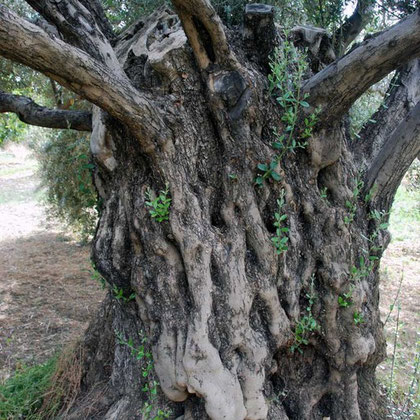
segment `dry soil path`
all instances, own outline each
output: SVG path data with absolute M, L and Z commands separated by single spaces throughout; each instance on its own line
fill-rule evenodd
M 42 193 L 39 188 L 39 181 L 36 175 L 36 165 L 25 148 L 16 147 L 0 152 L 0 381 L 8 376 L 16 368 L 23 364 L 30 364 L 46 360 L 61 347 L 81 334 L 86 327 L 89 319 L 96 310 L 104 294 L 97 282 L 90 277 L 89 246 L 81 246 L 69 236 L 64 233 L 62 227 L 48 221 L 44 210 L 37 200 Z

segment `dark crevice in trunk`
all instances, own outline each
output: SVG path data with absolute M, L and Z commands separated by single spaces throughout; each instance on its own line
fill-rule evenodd
M 196 30 L 199 36 L 202 45 L 205 50 L 210 61 L 213 63 L 216 61 L 216 56 L 213 47 L 211 36 L 207 30 L 204 25 L 199 19 L 194 16 L 193 17 L 192 19 Z
M 333 394 L 331 393 L 326 393 L 317 404 L 316 408 L 315 406 L 315 411 L 318 411 L 322 417 L 328 417 L 332 416 L 333 412 L 332 408 L 334 404 Z
M 210 218 L 211 224 L 222 232 L 226 230 L 227 226 L 225 221 L 222 216 L 221 212 L 224 200 L 224 193 L 222 188 L 222 182 L 220 182 L 219 187 L 214 188 L 209 201 L 210 209 Z M 221 181 L 220 176 L 219 179 Z
M 270 337 L 269 324 L 270 326 L 270 317 L 268 309 L 266 305 L 262 299 L 257 295 L 253 300 L 253 301 L 249 315 L 250 325 L 252 329 L 256 332 L 260 333 L 262 337 Z

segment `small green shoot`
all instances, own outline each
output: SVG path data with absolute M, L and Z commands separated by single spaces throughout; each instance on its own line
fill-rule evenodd
M 354 286 L 352 285 L 347 293 L 345 293 L 341 295 L 339 295 L 338 300 L 338 302 L 339 306 L 345 308 L 350 306 L 353 304 L 352 299 L 354 288 Z
M 348 215 L 344 216 L 344 222 L 347 224 L 351 224 L 354 220 L 354 218 L 356 214 L 357 208 L 357 204 L 356 204 L 359 196 L 363 188 L 364 184 L 364 182 L 358 178 L 357 178 L 355 182 L 355 186 L 352 192 L 352 199 L 350 200 L 346 200 L 345 204 L 347 209 L 348 209 L 349 213 Z
M 261 186 L 263 182 L 269 180 L 280 181 L 281 177 L 275 170 L 275 169 L 285 154 L 289 152 L 295 153 L 297 149 L 303 149 L 308 145 L 307 140 L 311 137 L 318 120 L 319 108 L 309 114 L 301 121 L 301 110 L 311 107 L 307 101 L 308 97 L 308 93 L 302 94 L 301 89 L 303 78 L 308 69 L 307 56 L 306 52 L 296 48 L 293 42 L 289 40 L 289 32 L 284 30 L 284 39 L 280 47 L 275 49 L 274 53 L 270 60 L 270 64 L 271 74 L 268 76 L 270 88 L 270 92 L 274 94 L 278 103 L 283 108 L 283 114 L 281 118 L 283 125 L 281 133 L 276 127 L 273 131 L 275 138 L 272 147 L 280 152 L 274 156 L 269 164 L 263 163 L 258 164 L 257 167 L 261 174 L 256 177 L 255 184 Z
M 359 326 L 365 322 L 363 315 L 360 312 L 356 311 L 353 314 L 353 319 L 356 326 Z
M 259 163 L 257 166 L 258 170 L 260 171 L 260 175 L 256 177 L 255 183 L 258 185 L 262 185 L 264 180 L 272 179 L 275 181 L 280 181 L 281 179 L 280 175 L 275 171 L 276 167 L 277 169 L 278 161 L 275 159 L 268 164 Z
M 372 199 L 377 190 L 377 184 L 374 184 L 367 194 L 365 195 L 364 200 L 364 201 L 366 204 L 370 202 Z
M 142 410 L 143 418 L 149 420 L 163 420 L 169 418 L 172 413 L 170 410 L 163 410 L 155 407 L 159 384 L 153 377 L 154 366 L 152 353 L 147 350 L 147 338 L 145 337 L 141 338 L 139 346 L 135 346 L 131 337 L 127 341 L 121 332 L 115 331 L 118 343 L 129 348 L 133 357 L 134 357 L 139 361 L 143 361 L 145 366 L 142 369 L 142 374 L 143 382 L 142 390 L 147 396 L 147 401 L 145 401 Z
M 319 330 L 320 328 L 319 324 L 313 316 L 312 312 L 312 308 L 316 298 L 314 291 L 314 282 L 316 276 L 312 275 L 311 280 L 310 292 L 305 295 L 308 300 L 308 305 L 306 308 L 306 314 L 298 322 L 295 328 L 295 341 L 290 350 L 293 354 L 296 350 L 303 354 L 302 345 L 307 345 L 309 342 L 309 335 L 314 332 Z
M 113 294 L 116 299 L 124 302 L 127 303 L 135 299 L 135 293 L 131 293 L 128 297 L 125 296 L 124 291 L 122 288 L 118 288 L 118 286 L 116 285 L 114 285 L 112 290 L 113 292 Z
M 289 228 L 282 225 L 287 220 L 287 215 L 282 213 L 283 206 L 285 205 L 284 194 L 285 196 L 284 190 L 282 190 L 280 197 L 277 201 L 278 210 L 275 214 L 275 220 L 274 225 L 276 228 L 276 233 L 271 239 L 276 249 L 277 254 L 279 255 L 287 251 L 288 249 L 287 243 L 288 241 L 287 233 L 289 232 Z
M 378 230 L 385 230 L 389 227 L 389 223 L 385 221 L 385 220 L 388 215 L 388 213 L 384 211 L 379 211 L 375 209 L 370 212 L 369 217 L 371 220 L 375 220 L 378 224 Z
M 320 193 L 320 197 L 324 200 L 326 200 L 328 196 L 327 194 L 328 190 L 327 187 L 323 187 L 322 189 L 321 187 Z
M 171 203 L 172 199 L 168 197 L 169 191 L 169 187 L 166 183 L 165 189 L 160 191 L 159 195 L 155 198 L 153 198 L 153 192 L 149 187 L 146 191 L 146 197 L 147 201 L 145 202 L 146 206 L 150 207 L 149 213 L 153 219 L 161 223 L 161 222 L 169 220 L 169 210 Z
M 100 284 L 102 289 L 105 289 L 106 287 L 106 281 L 102 276 L 97 270 L 92 260 L 91 263 L 92 268 L 89 270 L 85 270 L 89 272 L 91 279 L 96 281 Z

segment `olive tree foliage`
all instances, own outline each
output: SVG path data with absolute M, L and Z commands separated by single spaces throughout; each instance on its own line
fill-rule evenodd
M 26 0 L 48 24 L 41 28 L 0 5 L 0 55 L 39 71 L 92 104 L 92 110 L 49 108 L 5 92 L 0 99 L 2 109 L 20 114 L 25 102 L 24 120 L 50 127 L 91 131 L 90 144 L 95 185 L 101 200 L 101 213 L 91 251 L 95 264 L 111 290 L 83 339 L 78 360 L 83 374 L 77 396 L 65 410 L 71 419 L 145 418 L 256 420 L 381 419 L 385 416 L 375 382 L 375 368 L 385 356 L 385 343 L 379 309 L 379 262 L 390 239 L 386 229 L 391 205 L 400 181 L 420 150 L 420 10 L 414 12 L 383 31 L 355 44 L 376 6 L 362 0 L 334 31 L 299 24 L 284 32 L 276 22 L 273 6 L 247 4 L 242 25 L 225 26 L 209 0 L 172 0 L 170 8 L 165 5 L 124 29 L 114 30 L 99 0 Z M 395 70 L 394 89 L 388 89 L 384 101 L 353 141 L 349 128 L 349 109 L 366 91 Z
M 94 166 L 91 162 L 89 148 L 89 139 L 87 134 L 75 133 L 65 130 L 52 134 L 46 134 L 46 138 L 42 141 L 34 144 L 35 154 L 40 166 L 39 170 L 41 177 L 42 185 L 46 188 L 44 200 L 48 215 L 61 221 L 79 235 L 81 240 L 86 241 L 91 239 L 96 226 L 100 204 L 97 199 L 97 194 L 92 184 L 92 170 Z

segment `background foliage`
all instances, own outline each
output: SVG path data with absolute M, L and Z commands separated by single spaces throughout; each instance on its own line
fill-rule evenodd
M 39 170 L 43 184 L 46 188 L 45 203 L 49 215 L 65 222 L 84 239 L 88 239 L 94 232 L 97 218 L 97 194 L 93 187 L 91 171 L 94 167 L 89 158 L 89 135 L 67 131 L 59 131 L 58 133 L 50 132 L 46 140 L 39 143 L 34 143 L 34 149 L 40 165 Z

